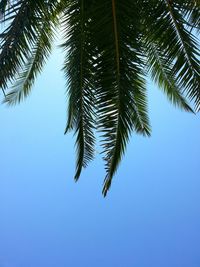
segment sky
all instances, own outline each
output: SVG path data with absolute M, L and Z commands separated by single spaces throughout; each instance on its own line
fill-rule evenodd
M 0 178 L 0 267 L 112 267 L 200 267 L 200 193 L 199 159 L 200 139 L 200 116 L 183 112 L 173 107 L 159 89 L 149 83 L 148 90 L 149 100 L 148 104 L 152 128 L 152 137 L 146 138 L 133 134 L 130 141 L 125 155 L 107 197 L 103 198 L 101 194 L 102 186 L 105 174 L 103 161 L 97 152 L 95 159 L 82 174 L 80 179 L 76 184 L 73 180 L 75 165 L 75 151 L 73 134 L 63 135 L 66 121 L 66 93 L 64 75 L 60 70 L 62 66 L 63 55 L 56 50 L 37 81 L 29 98 L 24 102 L 14 107 L 0 106 L 1 129 L 0 134 L 1 163 Z

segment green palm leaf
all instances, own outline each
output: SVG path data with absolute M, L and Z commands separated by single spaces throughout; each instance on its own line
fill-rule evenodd
M 147 8 L 143 8 L 142 16 L 144 24 L 144 36 L 146 36 L 149 41 L 157 45 L 160 51 L 164 54 L 167 59 L 166 63 L 172 71 L 177 83 L 180 89 L 182 87 L 182 92 L 186 92 L 188 97 L 195 102 L 195 107 L 197 111 L 199 110 L 200 100 L 200 88 L 199 63 L 198 59 L 199 55 L 198 44 L 196 39 L 194 35 L 184 26 L 182 14 L 174 3 L 173 1 L 164 0 L 155 3 L 154 9 L 151 5 L 151 3 L 147 4 Z M 171 69 L 170 64 L 174 63 L 173 64 L 173 68 Z
M 104 196 L 106 195 L 123 154 L 131 132 L 134 128 L 138 131 L 148 134 L 150 133 L 146 108 L 145 88 L 144 83 L 140 57 L 141 53 L 140 48 L 137 42 L 138 34 L 138 29 L 133 27 L 134 23 L 132 12 L 136 7 L 132 1 L 116 1 L 104 1 L 104 5 L 100 4 L 94 18 L 94 23 L 98 28 L 96 31 L 96 40 L 99 56 L 97 66 L 97 85 L 98 123 L 99 130 L 103 132 L 102 141 L 103 152 L 105 155 L 104 159 L 106 162 L 106 176 L 103 189 Z M 135 53 L 130 53 L 133 49 Z
M 88 162 L 94 157 L 94 144 L 95 140 L 93 131 L 94 127 L 94 79 L 92 73 L 93 66 L 91 41 L 90 26 L 91 22 L 88 22 L 88 15 L 89 9 L 88 1 L 81 0 L 79 1 L 73 1 L 69 5 L 64 14 L 64 18 L 63 27 L 65 28 L 66 38 L 65 36 L 66 41 L 62 46 L 67 52 L 64 68 L 68 82 L 69 105 L 68 116 L 68 121 L 65 132 L 66 134 L 71 128 L 75 129 L 77 150 L 77 165 L 76 169 L 75 180 L 79 178 L 82 168 L 87 166 Z
M 164 92 L 167 96 L 170 101 L 171 102 L 176 106 L 187 111 L 193 112 L 192 108 L 188 105 L 187 101 L 183 95 L 180 89 L 176 83 L 176 78 L 174 74 L 171 70 L 173 66 L 173 64 L 168 62 L 168 58 L 157 48 L 155 44 L 149 43 L 146 52 L 148 59 L 148 63 L 147 65 L 152 78 Z
M 7 22 L 10 22 L 4 31 L 1 40 L 0 47 L 1 51 L 0 56 L 0 87 L 6 89 L 10 80 L 14 80 L 13 79 L 20 69 L 23 69 L 23 66 L 31 53 L 32 47 L 34 47 L 35 42 L 38 38 L 38 34 L 41 32 L 42 22 L 44 22 L 50 18 L 49 14 L 54 12 L 53 11 L 54 6 L 48 9 L 44 1 L 34 0 L 36 1 L 16 1 L 16 5 L 13 9 L 9 10 L 6 19 Z
M 35 44 L 27 61 L 23 66 L 23 69 L 17 77 L 12 90 L 8 93 L 7 94 L 4 101 L 5 102 L 9 105 L 12 105 L 20 102 L 26 97 L 29 95 L 36 78 L 37 74 L 42 71 L 43 66 L 50 53 L 52 49 L 52 44 L 54 37 L 53 25 L 50 24 L 52 23 L 46 22 L 41 29 Z

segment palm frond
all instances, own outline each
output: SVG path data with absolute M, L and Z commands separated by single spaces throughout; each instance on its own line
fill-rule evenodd
M 150 136 L 151 134 L 151 128 L 148 114 L 147 103 L 147 90 L 145 81 L 142 77 L 143 73 L 141 69 L 140 70 L 141 74 L 140 72 L 141 77 L 137 80 L 137 78 L 135 79 L 134 84 L 131 85 L 135 88 L 132 92 L 132 105 L 133 111 L 131 115 L 132 115 L 132 122 L 134 131 L 138 134 L 142 134 L 144 136 Z
M 183 24 L 183 18 L 181 13 L 173 3 L 173 1 L 164 0 L 162 1 L 151 1 L 155 3 L 154 9 L 150 4 L 152 3 L 147 4 L 147 8 L 143 8 L 143 12 L 144 12 L 142 16 L 144 24 L 143 31 L 144 36 L 148 37 L 150 42 L 156 44 L 165 56 L 167 60 L 166 64 L 169 66 L 173 63 L 173 67 L 172 71 L 177 83 L 178 87 L 181 88 L 182 92 L 186 92 L 186 94 L 190 100 L 195 102 L 195 107 L 197 111 L 199 110 L 200 100 L 200 87 L 199 64 L 198 58 L 199 56 L 198 44 L 196 38 Z
M 152 80 L 156 82 L 158 86 L 158 88 L 162 89 L 167 96 L 170 101 L 173 104 L 186 111 L 193 112 L 192 108 L 188 104 L 186 99 L 183 95 L 180 89 L 176 83 L 176 78 L 173 72 L 172 71 L 173 66 L 172 62 L 168 62 L 168 58 L 158 49 L 154 43 L 153 45 L 150 41 L 150 43 L 146 44 L 147 63 L 148 69 L 152 78 Z
M 54 29 L 52 24 L 51 21 L 46 21 L 41 29 L 34 46 L 29 57 L 24 65 L 22 70 L 19 74 L 14 83 L 13 89 L 9 92 L 6 95 L 4 102 L 5 102 L 9 105 L 13 105 L 17 103 L 20 103 L 23 99 L 29 95 L 38 73 L 42 71 L 44 65 L 52 49 L 52 44 L 54 37 Z
M 195 32 L 200 33 L 200 1 L 198 0 L 193 0 L 189 1 L 185 0 L 178 0 L 173 3 L 173 4 L 182 14 L 183 22 L 188 26 L 190 31 L 191 31 L 194 29 L 196 29 L 197 31 Z
M 149 134 L 149 128 L 146 110 L 146 100 L 143 93 L 145 89 L 141 65 L 141 59 L 140 48 L 137 42 L 138 34 L 138 30 L 136 26 L 134 29 L 134 20 L 132 12 L 136 7 L 132 1 L 114 1 L 105 1 L 97 6 L 94 18 L 94 24 L 96 27 L 96 42 L 98 49 L 98 54 L 96 75 L 97 79 L 97 89 L 98 123 L 97 127 L 103 134 L 101 138 L 106 168 L 106 177 L 104 182 L 103 193 L 105 197 L 111 185 L 112 179 L 116 171 L 120 161 L 125 151 L 126 145 L 129 139 L 131 131 L 135 130 Z M 143 94 L 143 98 L 139 97 Z
M 177 59 L 172 70 L 177 74 L 177 78 L 180 84 L 186 89 L 187 93 L 191 100 L 194 100 L 196 110 L 199 111 L 200 107 L 200 67 L 198 59 L 200 55 L 197 46 L 198 46 L 197 42 L 192 34 L 183 26 L 182 22 L 182 18 L 180 14 L 177 9 L 173 8 L 170 4 L 168 0 L 165 0 L 166 5 L 168 10 L 168 15 L 171 21 L 172 28 L 176 34 L 177 47 L 179 50 L 177 53 Z
M 92 56 L 93 51 L 91 46 L 90 21 L 88 21 L 88 13 L 90 10 L 89 1 L 79 0 L 77 1 L 72 1 L 66 9 L 64 16 L 63 26 L 66 34 L 65 41 L 62 46 L 66 51 L 66 60 L 63 68 L 66 74 L 68 83 L 69 104 L 68 117 L 68 121 L 65 133 L 71 128 L 75 129 L 76 136 L 77 158 L 75 181 L 79 178 L 82 168 L 87 166 L 88 162 L 94 157 L 94 145 L 95 139 L 93 131 L 94 129 L 94 78 L 92 74 L 93 64 Z
M 104 156 L 106 173 L 102 194 L 106 196 L 123 155 L 132 132 L 149 136 L 151 131 L 148 115 L 146 81 L 147 71 L 173 104 L 186 111 L 193 112 L 188 102 L 195 106 L 196 111 L 200 111 L 200 90 L 199 41 L 197 37 L 200 32 L 200 0 L 105 0 L 101 1 L 91 0 L 0 0 L 0 16 L 2 27 L 0 34 L 0 87 L 7 98 L 4 102 L 15 104 L 28 96 L 37 76 L 50 53 L 55 28 L 60 24 L 63 31 L 63 41 L 62 45 L 65 55 L 63 69 L 65 74 L 68 97 L 68 107 L 67 122 L 65 133 L 71 130 L 75 130 L 77 156 L 75 180 L 79 178 L 81 171 L 94 158 L 95 130 L 101 133 L 100 140 Z M 14 82 L 14 88 L 6 95 L 6 91 Z
M 32 48 L 35 43 L 41 30 L 43 22 L 49 19 L 48 13 L 52 11 L 52 7 L 50 11 L 46 5 L 45 1 L 41 1 L 37 0 L 33 1 L 16 1 L 16 8 L 10 9 L 8 17 L 5 18 L 9 20 L 9 24 L 7 21 L 6 27 L 2 34 L 0 45 L 0 87 L 6 89 L 9 82 L 13 80 L 13 78 L 23 66 L 31 53 Z
M 22 1 L 18 0 L 12 0 L 14 1 L 8 0 L 1 0 L 0 5 L 0 10 L 1 22 L 5 23 L 13 20 L 19 9 L 22 3 Z

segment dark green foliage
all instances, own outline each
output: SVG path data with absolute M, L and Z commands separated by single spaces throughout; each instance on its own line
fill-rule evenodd
M 37 75 L 41 70 L 50 52 L 55 33 L 55 28 L 60 24 L 63 31 L 63 41 L 61 46 L 65 54 L 63 69 L 66 77 L 68 98 L 68 116 L 66 128 L 66 133 L 70 130 L 74 130 L 76 137 L 77 159 L 75 181 L 79 178 L 81 171 L 94 157 L 95 145 L 95 129 L 101 134 L 100 140 L 104 156 L 106 173 L 103 189 L 103 195 L 106 195 L 132 132 L 149 136 L 151 131 L 148 116 L 146 78 L 149 74 L 166 95 L 172 103 L 186 111 L 194 112 L 187 101 L 191 102 L 197 112 L 200 108 L 200 90 L 199 45 L 197 37 L 200 31 L 200 5 L 199 0 L 93 0 L 18 0 L 13 1 L 0 1 L 0 11 L 3 16 L 4 30 L 0 35 L 0 85 L 5 94 L 5 103 L 14 104 L 24 99 L 29 93 Z M 13 88 L 9 90 L 11 83 Z
M 64 18 L 63 23 L 65 31 L 65 43 L 61 46 L 65 49 L 68 49 L 66 58 L 64 68 L 68 82 L 69 106 L 68 113 L 68 120 L 66 128 L 66 134 L 70 129 L 74 129 L 77 137 L 76 141 L 77 149 L 77 168 L 75 176 L 75 181 L 79 178 L 82 168 L 87 166 L 88 162 L 94 157 L 94 143 L 95 139 L 93 131 L 94 127 L 94 116 L 95 118 L 94 109 L 94 76 L 92 72 L 93 68 L 93 50 L 91 33 L 89 32 L 88 11 L 84 1 L 79 2 L 77 1 L 72 1 L 71 5 L 64 11 Z M 68 14 L 74 14 L 71 16 Z

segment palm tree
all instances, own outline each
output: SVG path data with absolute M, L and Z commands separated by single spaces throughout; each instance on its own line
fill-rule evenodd
M 61 47 L 64 51 L 65 55 L 63 70 L 66 76 L 68 97 L 68 117 L 65 133 L 74 129 L 76 136 L 77 159 L 75 180 L 78 180 L 82 169 L 94 158 L 95 130 L 101 134 L 102 152 L 104 156 L 106 173 L 103 189 L 103 195 L 106 195 L 132 132 L 138 133 L 146 136 L 150 135 L 150 127 L 147 109 L 146 85 L 145 80 L 148 75 L 154 80 L 173 104 L 184 110 L 191 112 L 200 110 L 200 85 L 199 46 L 197 37 L 200 31 L 200 0 L 74 0 L 0 0 L 0 12 L 2 19 L 3 29 L 0 35 L 0 85 L 5 97 L 3 101 L 10 105 L 20 102 L 29 95 L 37 75 L 42 69 L 52 49 L 52 45 L 56 34 L 56 28 L 60 27 L 63 35 Z M 193 110 L 187 102 L 191 103 Z

